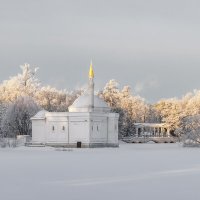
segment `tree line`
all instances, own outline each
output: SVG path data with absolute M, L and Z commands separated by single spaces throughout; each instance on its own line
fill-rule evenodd
M 125 137 L 130 136 L 135 134 L 134 122 L 163 123 L 167 123 L 173 131 L 174 129 L 177 136 L 183 135 L 188 138 L 200 142 L 198 137 L 199 133 L 200 117 L 200 91 L 198 90 L 188 93 L 181 98 L 162 99 L 155 103 L 150 104 L 143 98 L 138 95 L 135 95 L 130 86 L 124 86 L 122 88 L 116 80 L 110 80 L 101 91 L 97 94 L 106 101 L 114 112 L 120 113 L 119 126 L 119 137 Z M 0 135 L 4 137 L 15 137 L 19 134 L 31 135 L 31 123 L 30 118 L 35 115 L 38 111 L 43 109 L 52 112 L 64 112 L 68 111 L 68 108 L 74 101 L 78 97 L 85 91 L 81 88 L 73 91 L 59 90 L 50 86 L 44 86 L 37 78 L 38 68 L 33 68 L 28 64 L 21 65 L 21 72 L 15 76 L 11 77 L 0 84 Z

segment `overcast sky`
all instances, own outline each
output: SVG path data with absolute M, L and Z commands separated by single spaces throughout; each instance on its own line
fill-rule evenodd
M 0 82 L 19 72 L 19 65 L 26 62 L 39 67 L 38 76 L 43 84 L 48 84 L 60 88 L 66 88 L 70 90 L 83 85 L 87 82 L 87 74 L 91 58 L 94 64 L 95 72 L 96 90 L 101 89 L 109 79 L 115 79 L 122 85 L 130 85 L 135 94 L 139 94 L 151 102 L 153 102 L 161 98 L 180 97 L 189 91 L 200 88 L 200 0 L 189 0 L 70 0 L 0 0 Z

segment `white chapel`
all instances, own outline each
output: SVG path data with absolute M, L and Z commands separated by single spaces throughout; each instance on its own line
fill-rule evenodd
M 76 99 L 74 103 L 69 107 L 69 112 L 48 112 L 44 110 L 40 111 L 32 118 L 32 144 L 41 144 L 49 146 L 72 147 L 118 147 L 118 126 L 119 114 L 110 112 L 110 109 L 107 104 L 104 100 L 94 94 L 94 73 L 92 64 L 91 62 L 89 73 L 89 79 L 88 88 L 83 95 Z

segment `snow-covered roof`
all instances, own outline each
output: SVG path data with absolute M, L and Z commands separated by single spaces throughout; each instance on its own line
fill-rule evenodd
M 167 127 L 169 126 L 165 123 L 134 123 L 135 126 L 140 127 L 156 127 L 154 128 L 159 127 Z
M 34 119 L 45 119 L 46 115 L 47 112 L 48 114 L 48 111 L 44 110 L 40 110 L 42 111 L 39 111 L 36 115 L 31 118 L 31 120 Z
M 89 94 L 85 94 L 77 98 L 74 102 L 69 108 L 69 112 L 88 112 L 90 99 L 90 95 Z M 98 96 L 96 95 L 94 95 L 94 113 L 95 111 L 98 112 L 109 112 L 110 110 L 110 109 L 106 102 Z

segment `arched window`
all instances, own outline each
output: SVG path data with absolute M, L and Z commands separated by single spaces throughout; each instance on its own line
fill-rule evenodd
M 54 125 L 53 127 L 52 125 L 52 131 L 56 130 L 55 129 Z
M 63 125 L 62 130 L 65 131 L 65 126 L 64 127 Z
M 97 131 L 99 131 L 99 128 L 97 124 Z

